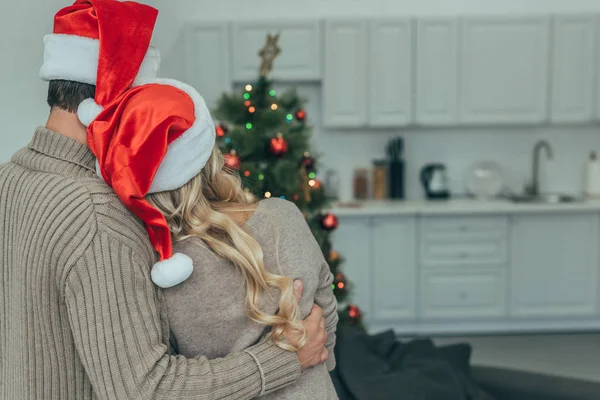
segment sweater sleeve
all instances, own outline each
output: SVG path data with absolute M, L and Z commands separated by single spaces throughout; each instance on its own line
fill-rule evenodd
M 315 295 L 315 303 L 323 309 L 325 321 L 325 327 L 328 337 L 326 345 L 329 355 L 327 362 L 327 367 L 330 372 L 335 368 L 336 364 L 334 349 L 336 341 L 336 329 L 339 319 L 337 308 L 337 302 L 332 287 L 334 277 L 330 270 L 329 265 L 324 261 L 321 268 L 318 288 Z
M 157 291 L 149 277 L 149 261 L 136 255 L 128 246 L 99 232 L 84 254 L 70 270 L 65 283 L 65 301 L 75 345 L 98 399 L 251 399 L 263 393 L 269 393 L 294 382 L 301 375 L 297 354 L 282 350 L 271 341 L 267 341 L 221 359 L 209 360 L 204 357 L 187 359 L 181 356 L 173 356 L 168 354 L 168 339 L 161 326 L 162 317 Z

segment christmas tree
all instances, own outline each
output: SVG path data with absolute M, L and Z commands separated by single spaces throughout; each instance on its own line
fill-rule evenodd
M 245 190 L 259 199 L 278 197 L 294 202 L 303 213 L 335 277 L 333 289 L 340 306 L 340 324 L 361 326 L 361 313 L 357 306 L 345 305 L 350 296 L 350 286 L 341 270 L 343 259 L 332 247 L 331 235 L 338 225 L 338 218 L 327 210 L 332 200 L 327 196 L 323 183 L 319 180 L 317 159 L 310 149 L 311 128 L 306 124 L 307 114 L 295 90 L 280 94 L 274 90 L 268 76 L 280 51 L 277 44 L 279 35 L 268 35 L 265 47 L 258 53 L 262 61 L 257 81 L 246 85 L 240 93 L 225 94 L 220 98 L 217 109 L 212 112 L 218 122 L 216 127 L 218 143 L 225 156 L 227 167 L 239 172 Z

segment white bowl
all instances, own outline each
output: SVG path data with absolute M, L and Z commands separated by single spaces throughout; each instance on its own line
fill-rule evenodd
M 469 168 L 466 179 L 466 185 L 468 192 L 477 198 L 482 199 L 490 199 L 496 197 L 501 193 L 504 186 L 504 178 L 501 167 L 497 164 L 491 161 L 482 161 L 475 164 Z

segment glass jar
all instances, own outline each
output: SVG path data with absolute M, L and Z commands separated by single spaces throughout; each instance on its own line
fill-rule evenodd
M 354 175 L 354 180 L 353 184 L 354 190 L 354 198 L 357 200 L 364 200 L 368 198 L 368 169 L 356 169 Z

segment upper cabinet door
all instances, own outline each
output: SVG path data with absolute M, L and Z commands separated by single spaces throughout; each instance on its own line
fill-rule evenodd
M 511 295 L 513 316 L 521 317 L 580 316 L 593 316 L 597 311 L 598 271 L 599 262 L 598 255 L 598 215 L 594 213 L 570 213 L 566 214 L 555 214 L 519 215 L 513 219 L 512 230 Z
M 547 121 L 547 109 L 550 19 L 546 17 L 527 17 L 519 18 L 497 17 L 472 17 L 463 20 L 462 29 L 461 73 L 460 86 L 460 115 L 462 123 L 473 124 L 495 123 L 500 124 L 532 124 Z
M 405 126 L 411 124 L 413 120 L 412 27 L 411 20 L 382 20 L 370 22 L 369 49 L 369 99 L 370 125 L 376 127 L 390 127 Z
M 419 20 L 417 29 L 416 70 L 416 123 L 422 125 L 454 125 L 458 123 L 458 56 L 459 52 L 458 43 L 458 19 L 452 18 L 425 18 Z
M 596 17 L 596 37 L 595 35 L 596 42 L 596 57 L 595 61 L 594 68 L 596 74 L 595 81 L 596 88 L 595 95 L 595 114 L 596 120 L 600 120 L 600 59 L 600 17 Z
M 201 93 L 209 108 L 215 107 L 218 99 L 224 91 L 231 91 L 231 82 L 229 48 L 229 31 L 227 22 L 221 23 L 206 23 L 190 26 L 186 29 L 185 44 L 185 73 L 187 82 Z
M 553 30 L 553 68 L 551 102 L 551 118 L 553 122 L 563 123 L 589 121 L 594 118 L 594 72 L 595 54 L 596 20 L 593 16 L 583 15 L 558 16 L 554 19 Z
M 321 44 L 320 23 L 316 21 L 271 21 L 267 22 L 234 22 L 233 37 L 233 76 L 235 81 L 246 83 L 258 77 L 260 62 L 259 51 L 265 44 L 267 34 L 280 34 L 279 45 L 281 53 L 274 62 L 274 67 L 270 77 L 275 80 L 292 81 L 317 80 L 321 79 Z
M 323 89 L 324 126 L 333 128 L 352 127 L 361 127 L 366 126 L 368 116 L 367 95 L 367 23 L 362 21 L 341 21 L 327 21 L 325 29 L 325 57 Z

